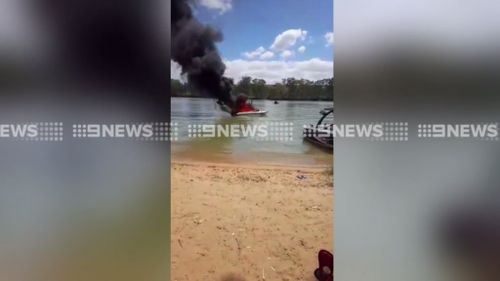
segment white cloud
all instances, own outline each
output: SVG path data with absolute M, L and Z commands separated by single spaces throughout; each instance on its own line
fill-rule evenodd
M 274 52 L 266 50 L 264 47 L 260 46 L 260 47 L 253 51 L 249 52 L 244 52 L 242 55 L 246 58 L 252 60 L 257 59 L 264 60 L 268 60 L 274 57 Z
M 268 60 L 274 57 L 275 54 L 274 53 L 270 51 L 265 51 L 267 52 L 262 53 L 259 58 L 262 60 Z
M 264 47 L 260 46 L 260 47 L 253 51 L 249 52 L 244 52 L 243 55 L 244 56 L 248 59 L 256 59 L 258 58 L 266 52 L 266 49 Z
M 171 69 L 171 79 L 181 80 L 182 81 L 184 80 L 181 73 L 182 73 L 182 71 L 181 66 L 177 63 L 171 60 L 170 62 L 171 66 L 170 71 Z
M 304 41 L 306 39 L 307 35 L 307 31 L 300 29 L 290 29 L 283 32 L 276 37 L 273 44 L 271 45 L 271 49 L 277 51 L 283 51 L 288 49 L 292 47 L 300 40 L 300 41 Z
M 324 37 L 326 41 L 326 46 L 329 47 L 327 46 L 332 46 L 334 43 L 334 36 L 333 32 L 327 32 L 324 36 Z
M 232 0 L 199 0 L 200 5 L 210 9 L 219 11 L 220 14 L 223 14 L 228 11 L 232 9 Z
M 276 37 L 274 41 L 269 50 L 267 50 L 262 46 L 253 51 L 241 53 L 246 59 L 253 60 L 259 59 L 262 60 L 268 60 L 273 58 L 278 53 L 282 59 L 287 60 L 294 56 L 295 52 L 289 49 L 296 45 L 300 41 L 305 41 L 307 37 L 307 31 L 300 29 L 290 29 L 283 32 Z M 307 48 L 303 45 L 296 50 L 300 53 L 304 53 Z
M 293 77 L 297 79 L 307 79 L 313 81 L 333 77 L 333 61 L 326 61 L 318 58 L 302 61 L 283 61 L 275 60 L 271 61 L 257 60 L 250 61 L 248 60 L 225 60 L 224 62 L 227 68 L 225 74 L 227 76 L 234 79 L 237 83 L 243 76 L 249 76 L 256 78 L 264 79 L 269 84 L 281 82 L 283 78 Z M 182 77 L 181 72 L 181 67 L 175 62 L 171 61 L 171 78 L 183 81 L 185 82 L 185 77 Z
M 280 61 L 276 60 L 270 61 L 254 60 L 256 61 L 240 60 L 236 60 L 224 61 L 227 67 L 225 75 L 232 78 L 236 81 L 238 81 L 244 76 L 249 76 L 266 80 L 269 85 L 280 81 L 284 78 L 293 77 L 297 79 L 319 80 L 333 77 L 333 61 L 326 61 L 318 58 L 302 61 Z
M 294 52 L 289 50 L 286 50 L 282 52 L 280 56 L 284 59 L 286 59 L 284 60 L 288 59 L 294 55 Z

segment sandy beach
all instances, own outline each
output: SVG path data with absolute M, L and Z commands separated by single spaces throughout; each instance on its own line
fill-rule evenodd
M 172 168 L 172 242 L 172 280 L 221 281 L 253 280 L 314 281 L 313 272 L 317 265 L 317 253 L 319 249 L 333 250 L 333 176 L 330 168 L 326 167 L 307 168 L 268 166 L 241 166 L 205 163 L 173 163 Z

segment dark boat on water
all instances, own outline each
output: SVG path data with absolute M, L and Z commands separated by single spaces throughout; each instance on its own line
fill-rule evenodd
M 322 116 L 315 126 L 312 124 L 304 128 L 303 136 L 305 140 L 321 148 L 333 153 L 333 145 L 334 141 L 333 132 L 333 120 L 332 123 L 324 122 L 329 118 L 333 118 L 333 112 L 334 110 L 332 106 L 331 108 L 326 108 L 320 112 Z

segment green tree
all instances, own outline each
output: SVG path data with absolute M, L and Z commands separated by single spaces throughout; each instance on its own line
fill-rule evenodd
M 253 95 L 253 98 L 259 99 L 263 99 L 267 98 L 268 94 L 266 85 L 266 81 L 262 79 L 253 79 L 252 82 L 251 86 Z
M 256 99 L 285 100 L 321 100 L 328 101 L 333 100 L 334 88 L 334 78 L 323 79 L 315 81 L 306 79 L 286 78 L 282 80 L 282 83 L 268 84 L 262 79 L 245 76 L 234 86 L 233 95 L 241 93 L 245 94 L 251 98 Z M 171 79 L 171 88 L 172 96 L 195 97 L 200 97 L 200 94 L 196 91 L 191 90 L 188 84 L 185 84 L 178 80 Z
M 248 76 L 244 76 L 238 83 L 235 87 L 234 90 L 236 94 L 240 94 L 241 93 L 246 95 L 250 97 L 253 97 L 253 94 L 251 86 L 252 82 L 252 78 Z

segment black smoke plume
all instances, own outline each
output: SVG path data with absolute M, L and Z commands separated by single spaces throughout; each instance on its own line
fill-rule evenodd
M 193 15 L 189 0 L 172 0 L 172 47 L 171 51 L 172 59 L 182 67 L 182 72 L 187 75 L 188 82 L 194 89 L 202 93 L 216 98 L 231 108 L 234 108 L 234 102 L 231 93 L 233 84 L 232 80 L 224 76 L 225 66 L 217 50 L 216 43 L 222 41 L 223 37 L 222 33 L 209 26 L 204 25 L 197 20 Z

